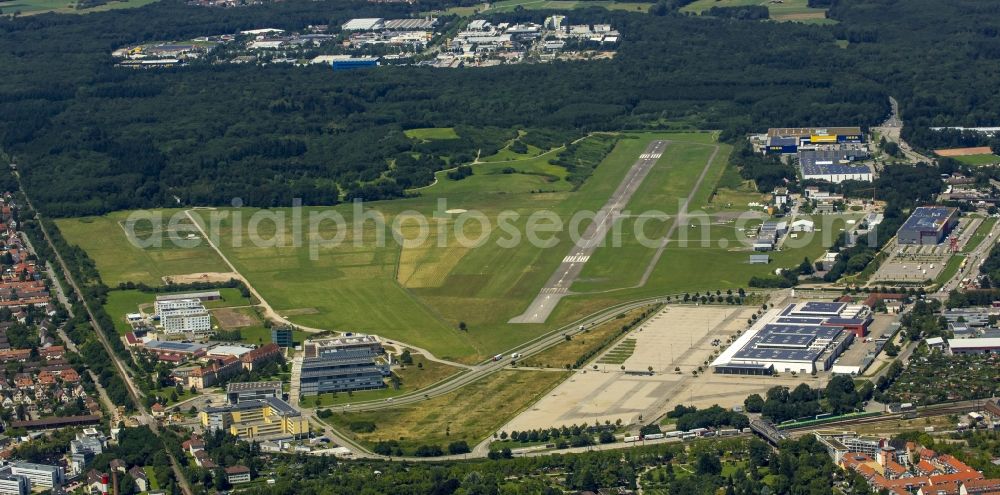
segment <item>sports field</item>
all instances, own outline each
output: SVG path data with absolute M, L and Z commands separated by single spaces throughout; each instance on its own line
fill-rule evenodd
M 806 0 L 785 0 L 779 3 L 765 0 L 697 0 L 682 8 L 681 12 L 701 13 L 715 6 L 722 7 L 754 5 L 768 6 L 769 15 L 772 20 L 825 24 L 835 23 L 835 21 L 825 18 L 825 9 L 809 8 Z
M 957 156 L 952 157 L 962 163 L 975 166 L 988 165 L 992 165 L 1000 163 L 1000 156 L 990 153 L 986 154 L 980 154 Z

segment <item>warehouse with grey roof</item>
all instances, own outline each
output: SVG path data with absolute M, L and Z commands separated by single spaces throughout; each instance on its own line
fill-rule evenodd
M 919 207 L 914 210 L 897 232 L 897 243 L 903 245 L 935 245 L 941 243 L 945 238 L 958 223 L 959 212 L 957 208 L 934 206 L 928 207 Z

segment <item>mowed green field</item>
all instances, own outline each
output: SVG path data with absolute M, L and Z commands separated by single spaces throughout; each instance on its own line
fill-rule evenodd
M 681 12 L 701 13 L 715 6 L 722 7 L 754 5 L 762 5 L 768 7 L 770 18 L 779 21 L 791 21 L 822 24 L 835 23 L 835 21 L 825 18 L 825 9 L 808 8 L 807 0 L 784 0 L 780 3 L 773 3 L 767 0 L 697 0 L 682 8 Z
M 501 164 L 474 164 L 475 174 L 461 181 L 442 180 L 422 192 L 422 197 L 364 205 L 368 215 L 380 214 L 390 229 L 377 228 L 374 220 L 365 221 L 362 228 L 344 228 L 341 244 L 311 250 L 291 246 L 291 226 L 285 225 L 279 237 L 289 246 L 255 247 L 248 234 L 253 210 L 242 210 L 240 241 L 236 242 L 231 218 L 219 221 L 221 246 L 226 255 L 277 311 L 296 323 L 311 327 L 375 333 L 428 349 L 442 358 L 474 362 L 515 346 L 566 321 L 553 321 L 545 325 L 507 325 L 507 320 L 523 311 L 570 247 L 567 232 L 550 234 L 557 243 L 552 249 L 536 245 L 523 239 L 506 247 L 499 241 L 511 238 L 509 233 L 498 228 L 502 216 L 518 232 L 524 232 L 530 216 L 543 209 L 566 219 L 581 208 L 595 211 L 605 202 L 633 162 L 655 135 L 645 135 L 636 139 L 624 139 L 579 191 L 569 192 L 571 186 L 560 178 L 565 172 L 541 159 L 520 163 L 515 166 L 549 172 L 556 179 L 548 184 L 561 191 L 535 194 L 514 188 L 513 192 L 496 187 L 495 179 L 528 174 L 490 174 L 495 167 L 510 166 Z M 272 222 L 261 222 L 257 227 L 259 237 L 271 240 L 277 231 Z M 427 219 L 430 238 L 418 245 L 419 218 Z M 355 215 L 350 204 L 333 208 L 351 224 Z M 325 239 L 334 237 L 337 230 L 331 221 L 316 232 Z M 444 212 L 456 209 L 478 212 L 462 217 Z M 391 232 L 397 232 L 407 242 L 393 242 Z M 307 207 L 304 218 L 324 209 Z M 207 225 L 212 212 L 201 212 Z M 466 323 L 467 331 L 458 330 L 460 321 Z M 384 232 L 385 242 L 378 242 L 379 232 Z M 446 233 L 439 243 L 438 228 Z
M 454 128 L 448 127 L 446 128 L 419 128 L 406 130 L 404 133 L 409 139 L 428 140 L 455 139 L 459 137 Z
M 993 154 L 978 154 L 974 155 L 969 155 L 957 156 L 951 157 L 962 163 L 975 166 L 987 165 L 991 165 L 1000 163 L 1000 156 Z
M 146 240 L 154 236 L 162 237 L 160 245 L 141 248 L 132 243 L 126 235 L 126 227 L 130 212 L 116 212 L 104 216 L 60 219 L 54 221 L 66 239 L 84 249 L 95 262 L 105 284 L 112 286 L 129 281 L 153 286 L 164 284 L 163 277 L 176 275 L 207 272 L 225 272 L 229 271 L 222 259 L 203 241 L 194 247 L 180 247 L 169 239 L 170 234 L 184 240 L 188 234 L 196 232 L 181 210 L 159 210 L 166 225 L 172 215 L 179 214 L 175 228 L 166 227 L 154 229 L 148 221 L 136 222 L 133 229 L 136 239 Z
M 997 218 L 993 217 L 986 217 L 980 224 L 963 247 L 962 252 L 970 252 L 975 250 L 986 238 L 991 232 L 997 221 Z
M 571 237 L 565 227 L 538 236 L 552 243 L 548 247 L 528 241 L 523 234 L 532 214 L 549 211 L 567 223 L 578 211 L 595 211 L 603 206 L 637 158 L 654 138 L 672 142 L 631 201 L 630 210 L 656 209 L 676 214 L 679 197 L 686 197 L 715 147 L 720 148 L 690 206 L 690 210 L 722 211 L 708 199 L 724 170 L 730 147 L 716 144 L 712 133 L 644 133 L 624 136 L 590 178 L 576 190 L 565 180 L 566 170 L 548 163 L 548 157 L 472 165 L 475 174 L 461 181 L 443 180 L 420 191 L 420 197 L 366 204 L 357 212 L 354 205 L 303 208 L 301 229 L 292 225 L 292 209 L 193 210 L 201 224 L 212 229 L 224 254 L 278 312 L 298 325 L 324 329 L 373 333 L 426 349 L 440 357 L 463 362 L 477 362 L 603 308 L 629 300 L 674 292 L 746 286 L 748 278 L 819 255 L 823 247 L 817 242 L 771 254 L 776 261 L 768 266 L 752 266 L 731 225 L 712 226 L 713 241 L 728 237 L 729 247 L 670 244 L 644 287 L 635 287 L 655 251 L 634 241 L 635 218 L 624 219 L 625 242 L 619 247 L 598 248 L 573 290 L 586 294 L 567 296 L 546 324 L 514 325 L 505 323 L 525 309 L 569 250 Z M 99 218 L 58 220 L 66 239 L 87 249 L 108 283 L 131 280 L 155 283 L 161 275 L 224 270 L 224 264 L 205 243 L 191 249 L 168 247 L 140 250 L 130 245 L 119 223 L 127 214 L 118 213 Z M 311 228 L 310 218 L 333 212 L 345 218 L 342 226 L 328 219 Z M 664 235 L 668 222 L 649 221 L 646 233 Z M 544 176 L 545 192 L 537 192 L 539 184 L 515 181 Z M 503 167 L 514 167 L 517 173 L 502 174 Z M 319 240 L 340 238 L 338 243 L 323 244 Z M 383 228 L 372 217 L 381 217 Z M 355 216 L 365 220 L 354 225 Z

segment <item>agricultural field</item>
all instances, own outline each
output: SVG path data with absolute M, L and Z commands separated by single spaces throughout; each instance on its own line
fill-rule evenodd
M 487 376 L 457 391 L 416 404 L 367 412 L 337 412 L 326 421 L 343 432 L 350 432 L 352 424 L 374 423 L 374 431 L 353 433 L 354 438 L 369 447 L 381 441 L 398 441 L 404 450 L 410 452 L 420 445 L 437 445 L 443 448 L 452 442 L 465 440 L 471 448 L 498 430 L 508 420 L 530 405 L 535 398 L 551 389 L 568 376 L 569 372 L 506 370 Z
M 170 235 L 182 240 L 187 240 L 187 235 L 197 232 L 186 218 L 179 219 L 173 228 L 154 229 L 149 221 L 139 221 L 134 224 L 132 239 L 147 240 L 155 237 L 163 239 L 159 246 L 137 247 L 126 234 L 129 212 L 116 212 L 100 217 L 67 218 L 55 220 L 57 226 L 67 240 L 82 247 L 94 261 L 105 284 L 112 287 L 124 282 L 144 283 L 151 286 L 164 285 L 163 277 L 192 273 L 229 271 L 226 265 L 206 243 L 200 241 L 196 247 L 181 247 L 170 241 Z M 165 220 L 183 210 L 159 210 Z
M 681 9 L 682 12 L 701 13 L 715 6 L 722 7 L 754 5 L 763 5 L 768 7 L 770 18 L 777 21 L 791 21 L 808 23 L 827 24 L 836 22 L 825 18 L 826 9 L 808 8 L 808 0 L 785 0 L 779 3 L 766 0 L 697 0 Z
M 139 7 L 152 3 L 158 0 L 133 0 L 111 1 L 102 5 L 81 9 L 77 9 L 77 2 L 72 0 L 10 0 L 8 1 L 0 1 L 0 12 L 7 14 L 21 13 L 19 15 L 30 15 L 53 12 L 63 14 L 83 14 L 118 9 Z
M 975 166 L 990 165 L 1000 164 L 1000 156 L 990 153 L 992 154 L 980 154 L 956 156 L 951 157 L 964 164 Z

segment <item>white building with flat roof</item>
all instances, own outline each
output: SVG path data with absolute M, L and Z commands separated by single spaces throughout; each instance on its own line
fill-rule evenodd
M 23 462 L 16 462 L 11 465 L 11 474 L 23 476 L 27 478 L 33 486 L 39 486 L 49 488 L 61 486 L 65 483 L 65 475 L 63 467 Z
M 342 31 L 368 31 L 380 29 L 384 26 L 384 18 L 355 18 L 348 21 L 341 26 Z
M 0 495 L 28 495 L 31 490 L 31 483 L 29 479 L 22 475 L 17 475 L 11 474 L 9 466 L 0 470 Z
M 166 299 L 162 300 L 158 299 L 155 303 L 155 312 L 158 316 L 165 311 L 196 308 L 205 309 L 202 301 L 196 298 L 184 298 L 180 299 Z
M 178 334 L 182 333 L 205 334 L 212 332 L 211 321 L 211 316 L 205 308 L 189 308 L 168 310 L 160 313 L 160 322 L 165 334 Z

